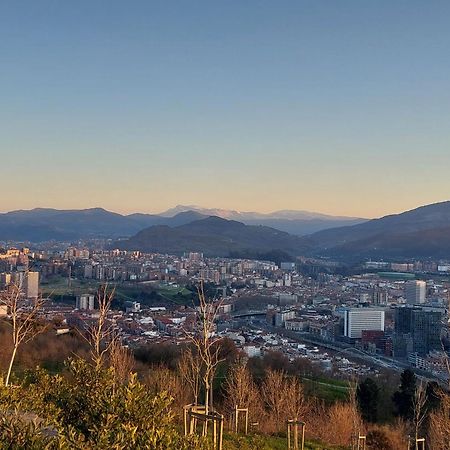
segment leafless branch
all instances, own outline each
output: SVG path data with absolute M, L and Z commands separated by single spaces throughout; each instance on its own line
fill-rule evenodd
M 207 300 L 202 282 L 198 289 L 198 295 L 199 301 L 197 326 L 194 333 L 185 333 L 195 348 L 197 357 L 198 357 L 196 370 L 201 376 L 205 392 L 205 406 L 206 414 L 208 414 L 209 409 L 213 407 L 212 390 L 212 383 L 217 366 L 223 359 L 220 358 L 220 347 L 218 344 L 221 339 L 214 338 L 215 330 L 215 322 L 220 302 L 211 302 Z
M 106 284 L 99 288 L 97 295 L 98 311 L 98 317 L 94 324 L 87 328 L 85 332 L 80 332 L 81 336 L 87 341 L 91 348 L 91 353 L 93 362 L 96 368 L 99 369 L 104 365 L 105 354 L 109 351 L 114 340 L 113 337 L 114 328 L 112 324 L 108 322 L 108 314 L 110 311 L 113 298 L 115 293 L 115 289 L 109 290 L 108 285 Z
M 13 346 L 13 350 L 11 356 L 5 383 L 7 387 L 10 382 L 10 377 L 17 352 L 20 346 L 31 341 L 39 334 L 46 330 L 47 326 L 38 323 L 38 315 L 45 303 L 45 299 L 40 296 L 32 300 L 27 300 L 23 292 L 23 284 L 22 279 L 19 282 L 10 284 L 5 292 L 0 293 L 0 304 L 7 306 L 7 311 L 11 320 L 11 335 Z M 26 272 L 25 277 L 29 274 Z

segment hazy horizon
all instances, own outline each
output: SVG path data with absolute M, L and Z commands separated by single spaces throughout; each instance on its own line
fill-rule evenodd
M 0 4 L 0 46 L 2 57 L 0 123 L 3 184 L 7 190 L 0 203 L 0 211 L 46 207 L 77 209 L 98 206 L 117 212 L 159 212 L 178 204 L 195 204 L 244 211 L 307 210 L 333 215 L 371 218 L 399 212 L 444 200 L 450 188 L 447 171 L 450 166 L 450 61 L 445 56 L 450 45 L 450 3 L 439 1 L 361 2 L 354 0 L 339 2 L 308 1 L 266 2 L 159 2 L 80 1 L 75 2 L 29 1 Z
M 7 210 L 1 210 L 0 214 L 22 210 L 27 211 L 38 209 L 72 210 L 104 209 L 111 212 L 126 215 L 137 213 L 150 214 L 154 214 L 156 215 L 163 214 L 176 207 L 181 206 L 191 207 L 197 209 L 205 209 L 233 211 L 240 213 L 245 213 L 268 214 L 280 211 L 286 211 L 288 210 L 301 212 L 302 211 L 310 213 L 314 213 L 339 217 L 353 217 L 351 216 L 344 216 L 341 214 L 328 214 L 330 213 L 314 210 L 306 210 L 301 208 L 297 209 L 283 209 L 262 211 L 250 210 L 239 210 L 235 208 L 224 208 L 217 206 L 206 206 L 195 204 L 176 204 L 161 210 L 151 209 L 145 209 L 143 208 L 136 210 L 110 209 L 100 205 L 89 206 L 77 208 L 70 208 L 47 206 L 38 206 L 27 208 L 18 208 Z M 363 217 L 354 217 L 358 219 Z
M 71 210 L 104 209 L 110 212 L 126 215 L 137 213 L 160 215 L 178 207 L 183 207 L 195 209 L 205 209 L 231 211 L 243 213 L 267 214 L 284 211 L 289 211 L 303 212 L 336 217 L 362 219 L 366 219 L 370 220 L 390 215 L 400 214 L 407 211 L 429 205 L 429 204 L 421 204 L 416 205 L 411 208 L 391 212 L 387 214 L 372 217 L 352 216 L 341 214 L 334 214 L 317 210 L 307 210 L 303 208 L 293 209 L 282 209 L 261 211 L 251 210 L 241 210 L 234 208 L 223 208 L 219 206 L 208 206 L 196 204 L 179 204 L 170 205 L 162 210 L 158 210 L 150 208 L 148 209 L 143 208 L 136 210 L 132 210 L 110 209 L 100 205 L 89 206 L 77 208 L 70 208 L 47 206 L 36 206 L 29 208 L 19 208 L 8 210 L 0 210 L 0 214 L 23 210 L 44 209 L 67 210 Z M 447 198 L 438 202 L 432 202 L 431 204 L 439 203 L 449 201 Z

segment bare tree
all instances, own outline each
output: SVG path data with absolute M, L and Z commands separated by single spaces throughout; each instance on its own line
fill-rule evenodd
M 272 418 L 272 427 L 278 432 L 286 420 L 296 419 L 297 420 L 304 418 L 309 409 L 309 405 L 305 398 L 302 385 L 297 377 L 293 376 L 287 376 L 286 372 L 278 371 L 268 370 L 262 388 L 263 399 Z
M 109 290 L 107 285 L 104 285 L 99 288 L 97 295 L 98 309 L 98 318 L 94 324 L 88 328 L 86 334 L 81 333 L 83 337 L 87 340 L 91 348 L 91 354 L 94 365 L 99 370 L 104 364 L 105 355 L 110 349 L 114 342 L 113 325 L 108 322 L 108 314 L 110 310 L 115 291 L 114 289 Z
M 193 334 L 187 334 L 195 348 L 198 356 L 198 368 L 204 388 L 204 398 L 205 414 L 208 414 L 210 409 L 213 409 L 212 384 L 217 366 L 222 360 L 220 357 L 220 346 L 219 344 L 220 338 L 215 338 L 215 321 L 220 303 L 209 302 L 204 292 L 203 283 L 201 283 L 198 289 L 199 302 L 197 328 Z
M 309 402 L 306 399 L 304 394 L 303 387 L 300 381 L 297 377 L 291 377 L 285 381 L 286 387 L 286 403 L 285 412 L 288 419 L 303 420 L 307 414 L 310 408 Z
M 357 448 L 358 444 L 357 442 L 359 434 L 362 432 L 362 427 L 363 425 L 360 413 L 359 413 L 357 397 L 357 391 L 358 383 L 356 379 L 351 379 L 349 382 L 349 398 L 348 407 L 350 413 L 349 417 L 352 423 L 351 442 L 352 449 Z
M 427 401 L 427 396 L 426 389 L 423 383 L 421 381 L 415 391 L 413 402 L 413 422 L 415 441 L 416 441 L 415 446 L 417 450 L 417 441 L 421 427 L 427 416 L 427 409 L 426 405 Z
M 348 402 L 337 402 L 327 407 L 322 403 L 317 406 L 317 410 L 312 418 L 314 424 L 313 431 L 317 438 L 321 439 L 331 444 L 336 445 L 345 446 L 345 448 L 356 448 L 355 443 L 355 416 L 357 412 L 352 404 Z M 359 431 L 356 427 L 356 433 Z
M 200 389 L 200 369 L 201 369 L 196 356 L 193 351 L 192 347 L 187 347 L 183 352 L 177 366 L 181 377 L 187 385 L 189 387 L 191 400 L 193 399 L 194 404 L 197 405 L 199 397 Z
M 430 414 L 429 441 L 429 445 L 432 450 L 441 450 L 450 448 L 450 394 L 442 390 L 440 393 L 440 404 L 439 408 Z
M 111 341 L 109 348 L 109 363 L 113 370 L 115 378 L 117 383 L 126 383 L 134 367 L 135 362 L 132 354 L 130 350 L 122 345 L 120 338 L 115 334 Z
M 226 398 L 225 403 L 227 409 L 230 414 L 234 412 L 236 406 L 239 408 L 248 408 L 251 420 L 260 421 L 264 413 L 262 404 L 260 394 L 246 365 L 241 363 L 237 363 L 232 366 L 229 373 L 226 378 L 225 385 Z
M 447 376 L 448 388 L 450 391 L 450 357 L 448 353 L 446 351 L 444 343 L 443 337 L 441 334 L 441 339 L 440 339 L 442 351 L 443 359 L 443 363 L 445 366 L 446 374 Z M 446 325 L 450 327 L 450 322 Z
M 262 393 L 264 401 L 270 414 L 274 420 L 275 431 L 279 431 L 284 415 L 287 399 L 287 395 L 285 381 L 285 376 L 284 372 L 271 370 L 268 370 L 262 388 Z
M 11 320 L 11 334 L 13 347 L 6 378 L 5 385 L 8 386 L 10 382 L 10 377 L 17 352 L 20 346 L 29 342 L 37 335 L 45 330 L 47 327 L 37 323 L 38 314 L 46 301 L 41 297 L 37 297 L 36 299 L 28 300 L 24 297 L 23 290 L 22 281 L 19 282 L 11 284 L 6 291 L 0 294 L 0 303 L 6 306 Z
M 447 374 L 447 380 L 448 384 L 447 389 L 441 389 L 438 395 L 439 395 L 440 403 L 438 408 L 430 413 L 430 417 L 428 434 L 429 438 L 429 445 L 432 450 L 438 450 L 450 448 L 450 358 L 445 349 L 444 343 L 441 334 L 441 341 L 443 360 Z M 443 323 L 443 326 L 450 327 L 450 322 Z M 449 290 L 449 307 L 450 305 L 450 288 Z
M 188 393 L 181 377 L 181 376 L 174 371 L 163 365 L 158 365 L 151 368 L 146 375 L 144 379 L 144 382 L 155 395 L 164 391 L 168 393 L 173 399 L 175 406 L 174 410 L 178 417 L 184 405 L 186 405 Z

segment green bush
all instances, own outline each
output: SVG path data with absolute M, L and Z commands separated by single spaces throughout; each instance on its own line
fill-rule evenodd
M 67 362 L 67 374 L 51 376 L 40 369 L 28 375 L 20 386 L 14 388 L 0 387 L 0 406 L 3 417 L 0 428 L 0 442 L 4 443 L 4 448 L 57 449 L 106 449 L 193 450 L 208 448 L 197 438 L 185 439 L 175 428 L 171 406 L 172 400 L 164 391 L 154 396 L 132 375 L 128 383 L 121 384 L 117 382 L 111 369 L 96 369 L 81 358 Z

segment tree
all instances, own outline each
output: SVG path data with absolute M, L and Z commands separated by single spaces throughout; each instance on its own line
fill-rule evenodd
M 19 282 L 11 284 L 6 291 L 0 294 L 0 302 L 6 306 L 11 319 L 11 336 L 13 346 L 5 382 L 5 386 L 9 386 L 12 369 L 19 347 L 31 341 L 36 336 L 47 328 L 38 323 L 38 315 L 44 304 L 45 300 L 40 296 L 35 299 L 27 300 L 23 293 L 22 281 Z M 25 277 L 28 275 L 25 272 Z
M 436 381 L 432 381 L 427 383 L 426 390 L 426 396 L 427 400 L 426 402 L 426 406 L 429 412 L 430 412 L 437 409 L 440 405 L 441 395 L 441 388 L 437 382 Z
M 114 335 L 112 338 L 111 343 L 109 347 L 109 366 L 113 369 L 116 381 L 119 383 L 126 383 L 128 380 L 133 370 L 135 361 L 131 352 L 129 349 L 123 346 L 118 336 Z
M 180 359 L 178 363 L 178 371 L 182 379 L 185 383 L 189 389 L 190 393 L 190 399 L 196 406 L 198 403 L 199 396 L 200 390 L 200 366 L 198 363 L 196 355 L 195 356 L 192 347 L 188 347 L 182 354 Z
M 287 398 L 285 411 L 286 415 L 286 419 L 292 419 L 301 420 L 305 419 L 309 410 L 309 403 L 306 399 L 304 394 L 303 387 L 300 381 L 297 377 L 293 376 L 286 379 L 286 396 Z
M 318 438 L 323 440 L 330 444 L 343 446 L 347 449 L 350 444 L 354 444 L 354 439 L 359 432 L 363 433 L 361 426 L 361 418 L 357 409 L 356 403 L 352 401 L 346 402 L 336 402 L 327 408 L 325 405 L 318 405 L 318 409 L 313 419 L 314 426 L 313 428 Z
M 189 393 L 180 375 L 165 366 L 161 365 L 152 367 L 147 374 L 144 379 L 146 385 L 155 396 L 159 395 L 162 391 L 168 393 L 174 400 L 174 404 L 178 416 L 180 414 L 182 409 L 189 400 Z
M 136 360 L 151 366 L 163 364 L 171 369 L 176 369 L 179 360 L 181 356 L 180 347 L 174 344 L 161 343 L 157 344 L 148 344 L 138 347 L 134 352 L 134 356 Z
M 419 436 L 421 428 L 427 416 L 428 411 L 427 408 L 427 392 L 425 387 L 422 382 L 416 387 L 415 394 L 413 400 L 413 420 L 414 434 L 416 442 L 416 449 L 417 447 L 417 440 Z
M 263 398 L 269 413 L 274 420 L 275 430 L 280 431 L 280 426 L 284 417 L 284 413 L 287 399 L 287 393 L 285 389 L 285 374 L 280 371 L 274 371 L 270 369 L 267 372 L 265 379 L 262 386 L 262 390 Z
M 248 408 L 250 420 L 258 422 L 260 421 L 263 413 L 263 409 L 259 392 L 247 367 L 241 362 L 236 362 L 230 369 L 225 382 L 225 405 L 228 412 L 231 415 L 234 411 L 236 406 L 239 408 Z
M 363 423 L 362 418 L 358 409 L 357 389 L 358 385 L 355 379 L 349 380 L 349 402 L 343 407 L 347 406 L 349 412 L 349 416 L 351 423 L 352 430 L 349 436 L 351 443 L 352 449 L 355 448 L 356 441 L 358 437 L 358 435 L 362 433 Z M 344 422 L 345 425 L 345 419 Z
M 440 396 L 440 404 L 438 408 L 430 413 L 429 430 L 428 434 L 429 438 L 430 448 L 433 450 L 450 449 L 450 393 L 441 390 L 439 394 Z
M 416 377 L 413 371 L 409 369 L 405 369 L 401 375 L 401 382 L 399 388 L 393 395 L 393 400 L 396 410 L 396 414 L 401 417 L 408 420 L 412 420 L 414 413 L 414 398 L 416 390 Z
M 379 429 L 370 430 L 367 434 L 367 444 L 369 448 L 373 448 L 379 450 L 394 450 L 389 441 L 387 437 L 383 431 Z
M 205 414 L 208 414 L 210 409 L 213 409 L 212 384 L 217 366 L 222 360 L 220 357 L 220 345 L 218 345 L 219 338 L 215 338 L 215 320 L 220 303 L 209 302 L 206 297 L 203 287 L 203 283 L 201 283 L 198 290 L 198 297 L 199 301 L 198 312 L 197 328 L 193 334 L 187 333 L 187 335 L 196 349 L 198 369 L 204 388 L 204 398 Z
M 288 377 L 285 372 L 270 370 L 269 368 L 262 386 L 262 395 L 268 411 L 272 418 L 275 431 L 279 431 L 282 424 L 289 419 L 300 419 L 305 415 L 308 410 L 309 406 L 304 396 L 302 385 L 296 376 Z
M 368 421 L 373 423 L 377 421 L 378 417 L 379 388 L 375 381 L 371 378 L 367 378 L 358 385 L 356 393 L 359 409 L 364 420 Z
M 109 290 L 107 285 L 104 285 L 99 288 L 97 295 L 98 311 L 98 318 L 96 322 L 87 329 L 87 334 L 82 336 L 87 340 L 91 347 L 91 354 L 93 362 L 97 369 L 103 366 L 106 353 L 109 351 L 114 342 L 113 326 L 108 321 L 108 314 L 110 310 L 114 296 L 115 290 Z

